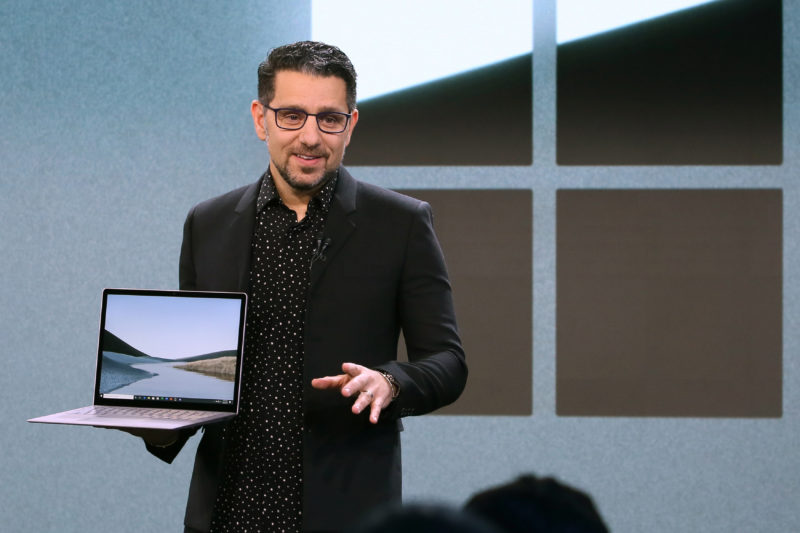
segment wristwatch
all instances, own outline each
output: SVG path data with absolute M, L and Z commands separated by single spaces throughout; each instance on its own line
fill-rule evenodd
M 399 395 L 400 391 L 399 383 L 393 375 L 388 372 L 384 370 L 378 369 L 377 371 L 381 374 L 390 386 L 392 391 L 392 400 L 396 399 Z

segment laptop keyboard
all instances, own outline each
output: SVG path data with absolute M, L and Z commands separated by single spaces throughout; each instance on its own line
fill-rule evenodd
M 187 421 L 195 420 L 207 416 L 208 412 L 204 411 L 170 409 L 148 408 L 137 408 L 113 406 L 91 406 L 80 412 L 84 414 L 105 417 L 112 417 L 116 418 L 125 417 L 146 418 L 164 420 Z

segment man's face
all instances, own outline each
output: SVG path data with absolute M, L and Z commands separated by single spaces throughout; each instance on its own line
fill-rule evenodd
M 303 127 L 297 130 L 285 130 L 276 126 L 275 113 L 255 100 L 251 107 L 257 135 L 267 142 L 270 155 L 270 165 L 273 176 L 276 180 L 282 180 L 297 192 L 315 191 L 323 185 L 338 169 L 358 118 L 358 110 L 353 110 L 350 122 L 344 132 L 336 134 L 324 133 L 318 128 L 316 117 L 309 116 Z M 283 70 L 276 73 L 274 98 L 268 103 L 271 108 L 293 108 L 314 114 L 327 111 L 349 112 L 346 101 L 346 85 L 343 79 L 333 76 L 322 77 L 299 72 Z

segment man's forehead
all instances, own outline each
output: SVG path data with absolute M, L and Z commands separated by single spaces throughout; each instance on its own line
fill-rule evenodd
M 292 70 L 281 70 L 276 72 L 275 79 L 273 102 L 286 99 L 295 100 L 291 105 L 298 105 L 304 102 L 311 104 L 327 106 L 346 106 L 347 95 L 346 84 L 344 80 L 336 76 L 323 76 Z

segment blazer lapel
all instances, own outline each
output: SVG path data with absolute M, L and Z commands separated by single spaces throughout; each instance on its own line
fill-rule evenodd
M 352 216 L 356 209 L 356 196 L 357 182 L 344 168 L 340 166 L 337 185 L 327 218 L 323 235 L 323 239 L 330 239 L 330 243 L 324 254 L 324 260 L 314 261 L 311 268 L 311 278 L 310 288 L 312 292 L 325 271 L 327 264 L 334 260 L 356 226 Z
M 246 189 L 235 209 L 229 225 L 231 240 L 229 244 L 232 256 L 231 263 L 235 265 L 238 290 L 246 293 L 249 287 L 249 276 L 251 253 L 251 242 L 254 230 L 256 210 L 256 202 L 261 179 Z

